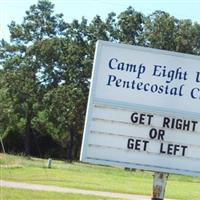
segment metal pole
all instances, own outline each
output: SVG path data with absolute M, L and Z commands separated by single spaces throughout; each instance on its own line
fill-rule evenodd
M 165 189 L 166 187 L 168 176 L 170 174 L 158 172 L 155 172 L 153 176 L 153 194 L 152 194 L 153 196 L 151 200 L 164 200 Z

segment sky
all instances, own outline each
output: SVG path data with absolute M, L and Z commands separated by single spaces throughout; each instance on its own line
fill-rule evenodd
M 118 14 L 123 11 L 128 7 L 131 6 L 137 11 L 139 11 L 146 15 L 152 14 L 155 10 L 161 10 L 169 13 L 179 19 L 190 19 L 194 22 L 200 23 L 200 0 L 51 0 L 51 2 L 55 4 L 55 13 L 64 13 L 64 18 L 67 22 L 71 22 L 74 19 L 81 19 L 83 15 L 86 19 L 90 20 L 96 15 L 100 15 L 104 20 L 109 12 L 114 12 Z M 5 38 L 3 39 L 9 40 L 9 36 L 8 25 L 12 20 L 19 24 L 23 22 L 23 18 L 25 15 L 25 11 L 28 10 L 31 5 L 36 4 L 39 0 L 0 0 L 0 39 Z

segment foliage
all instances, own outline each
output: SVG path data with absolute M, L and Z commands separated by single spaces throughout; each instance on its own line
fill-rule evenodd
M 167 13 L 160 11 L 155 11 L 155 12 L 147 17 L 145 24 L 145 28 L 144 37 L 145 45 L 150 47 L 162 49 L 171 50 L 175 50 L 176 46 L 175 41 L 178 20 L 171 16 Z
M 118 38 L 120 42 L 123 42 L 128 44 L 139 45 L 141 42 L 141 38 L 140 37 L 143 32 L 144 21 L 144 17 L 142 13 L 135 11 L 132 7 L 128 7 L 126 11 L 122 12 L 118 17 L 117 30 L 118 34 Z
M 168 13 L 161 11 L 155 11 L 155 12 L 147 17 L 144 26 L 145 32 L 144 30 L 143 37 L 144 45 L 150 47 L 168 50 L 180 52 L 185 53 L 195 54 L 199 54 L 199 24 L 195 23 L 193 24 L 191 20 L 179 20 L 172 16 Z
M 85 114 L 85 109 L 86 105 L 83 103 L 86 102 L 86 98 L 84 95 L 83 91 L 77 86 L 72 84 L 70 85 L 61 85 L 47 93 L 44 98 L 44 102 L 47 106 L 45 109 L 46 115 L 47 117 L 49 122 L 53 124 L 53 126 L 59 130 L 58 137 L 61 139 L 66 139 L 62 137 L 66 137 L 66 133 L 70 133 L 67 135 L 69 138 L 70 142 L 67 147 L 67 159 L 71 161 L 72 161 L 74 156 L 77 157 L 79 156 L 79 149 L 77 149 L 81 144 L 81 142 L 80 137 L 82 133 L 83 123 L 83 117 Z M 74 147 L 74 143 L 76 144 Z
M 95 44 L 98 39 L 115 42 L 116 43 L 121 42 L 133 45 L 139 45 L 149 47 L 200 55 L 200 25 L 189 20 L 179 20 L 167 13 L 162 11 L 157 11 L 147 16 L 131 7 L 120 13 L 118 15 L 113 12 L 109 13 L 104 21 L 98 14 L 89 22 L 83 17 L 80 21 L 74 20 L 70 23 L 65 21 L 62 14 L 54 14 L 54 6 L 49 0 L 40 0 L 36 5 L 32 5 L 26 13 L 22 23 L 17 25 L 13 20 L 9 26 L 10 32 L 10 42 L 2 40 L 0 46 L 0 135 L 4 137 L 4 141 L 12 133 L 18 134 L 23 140 L 24 148 L 26 154 L 33 154 L 35 146 L 31 143 L 36 138 L 49 135 L 57 141 L 59 139 L 58 152 L 61 144 L 63 151 L 67 150 L 66 155 L 60 154 L 69 160 L 77 159 L 79 155 L 86 107 L 89 90 Z M 46 154 L 50 156 L 53 154 L 50 149 Z M 7 150 L 11 149 L 8 144 Z

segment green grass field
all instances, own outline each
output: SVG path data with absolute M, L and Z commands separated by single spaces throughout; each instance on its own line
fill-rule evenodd
M 6 180 L 39 184 L 53 185 L 65 187 L 77 188 L 94 190 L 115 192 L 136 194 L 151 195 L 152 191 L 152 177 L 153 173 L 149 172 L 133 171 L 128 171 L 118 168 L 109 167 L 86 164 L 76 162 L 72 164 L 66 163 L 62 161 L 53 161 L 51 170 L 47 168 L 47 160 L 40 159 L 34 158 L 29 158 L 18 156 L 6 155 L 0 154 L 1 175 L 1 179 Z M 174 199 L 187 200 L 200 200 L 200 178 L 196 178 L 188 176 L 170 175 L 167 185 L 166 192 L 166 198 Z
M 36 192 L 31 190 L 16 189 L 3 187 L 2 189 L 1 187 L 0 198 L 2 200 L 46 200 L 66 200 L 64 199 L 71 200 L 118 200 L 115 198 L 111 198 L 99 197 L 87 195 L 71 194 L 51 192 L 39 191 Z

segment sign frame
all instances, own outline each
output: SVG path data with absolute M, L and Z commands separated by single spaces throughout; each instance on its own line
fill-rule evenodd
M 118 48 L 123 48 L 138 51 L 150 52 L 165 55 L 175 56 L 176 57 L 194 59 L 200 61 L 200 58 L 197 56 L 167 51 L 135 46 L 128 45 L 122 44 L 116 44 L 99 40 L 97 43 L 97 47 L 95 53 L 92 75 L 90 90 L 87 109 L 85 122 L 85 126 L 83 136 L 80 159 L 81 161 L 86 162 L 97 164 L 106 165 L 126 167 L 145 170 L 151 171 L 180 174 L 196 176 L 200 176 L 200 171 L 181 170 L 174 168 L 165 168 L 153 166 L 144 165 L 139 163 L 117 162 L 106 160 L 91 159 L 87 157 L 88 146 L 89 136 L 89 131 L 91 127 L 94 107 L 97 104 L 108 106 L 128 109 L 132 110 L 136 109 L 141 112 L 154 113 L 161 115 L 172 113 L 176 116 L 183 117 L 188 116 L 194 119 L 200 119 L 200 113 L 194 112 L 189 112 L 177 109 L 167 109 L 163 107 L 148 106 L 140 104 L 126 103 L 118 101 L 114 101 L 98 98 L 95 96 L 97 88 L 97 79 L 99 67 L 100 60 L 103 46 L 110 46 Z

